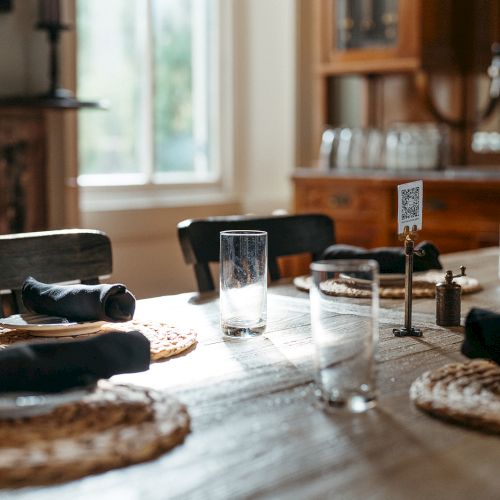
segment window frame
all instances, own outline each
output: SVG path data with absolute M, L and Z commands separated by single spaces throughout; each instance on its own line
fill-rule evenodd
M 123 209 L 186 205 L 197 205 L 211 203 L 234 202 L 234 174 L 233 170 L 234 158 L 234 51 L 234 10 L 232 0 L 218 0 L 215 4 L 215 21 L 217 29 L 213 33 L 215 47 L 212 71 L 214 70 L 215 102 L 212 106 L 213 115 L 209 124 L 213 127 L 210 159 L 215 165 L 214 172 L 197 179 L 196 174 L 190 173 L 186 175 L 179 172 L 166 172 L 77 176 L 77 182 L 79 189 L 79 204 L 82 211 L 118 210 Z

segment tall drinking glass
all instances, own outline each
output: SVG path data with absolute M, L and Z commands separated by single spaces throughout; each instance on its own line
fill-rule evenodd
M 226 336 L 233 338 L 245 338 L 259 336 L 265 331 L 267 315 L 267 233 L 263 231 L 237 230 L 235 231 L 224 231 L 220 233 L 220 317 L 221 329 Z
M 327 261 L 312 262 L 311 267 L 313 281 L 310 292 L 312 337 L 315 349 L 315 375 L 318 395 L 325 409 L 346 408 L 354 412 L 362 412 L 376 405 L 376 382 L 374 368 L 374 353 L 378 335 L 378 262 L 371 260 L 331 260 Z

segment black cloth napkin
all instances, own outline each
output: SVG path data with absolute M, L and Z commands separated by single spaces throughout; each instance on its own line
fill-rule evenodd
M 102 378 L 108 378 L 115 374 L 140 372 L 148 369 L 150 362 L 150 343 L 144 335 L 136 331 L 116 332 L 104 334 L 81 340 L 63 340 L 17 345 L 0 351 L 0 392 L 58 392 L 72 388 L 87 386 Z
M 53 285 L 42 283 L 29 276 L 25 281 L 22 288 L 22 300 L 27 309 L 35 313 L 64 317 L 74 322 L 95 321 L 124 322 L 132 319 L 135 309 L 135 298 L 132 294 L 123 284 L 81 285 Z
M 480 308 L 472 308 L 466 317 L 465 328 L 465 338 L 461 348 L 461 353 L 470 358 L 483 358 L 492 360 L 500 365 L 500 314 Z
M 375 259 L 379 264 L 380 273 L 405 273 L 405 257 L 403 247 L 399 248 L 395 247 L 382 247 L 371 249 L 348 245 L 336 244 L 330 246 L 323 252 L 322 259 Z M 413 271 L 425 271 L 431 269 L 443 269 L 439 259 L 439 251 L 433 243 L 425 241 L 415 246 L 415 250 L 422 250 L 426 253 L 421 257 L 414 255 Z

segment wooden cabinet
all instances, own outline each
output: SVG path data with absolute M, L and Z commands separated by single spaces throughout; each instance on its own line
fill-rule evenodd
M 490 90 L 490 80 L 487 73 L 492 60 L 491 46 L 500 40 L 500 0 L 306 0 L 311 7 L 308 26 L 301 28 L 301 40 L 310 40 L 306 50 L 301 42 L 300 64 L 306 71 L 300 71 L 298 88 L 305 103 L 300 111 L 299 122 L 307 124 L 299 136 L 301 152 L 299 159 L 302 165 L 316 165 L 322 133 L 327 125 L 335 127 L 345 125 L 386 129 L 396 123 L 434 122 L 449 125 L 449 165 L 499 165 L 500 152 L 492 146 L 488 152 L 472 147 L 474 135 L 480 125 L 487 132 L 495 132 L 499 126 L 500 105 L 485 118 Z
M 433 70 L 467 70 L 478 69 L 485 70 L 490 60 L 490 47 L 497 34 L 498 1 L 493 0 L 379 0 L 318 0 L 317 9 L 321 54 L 319 71 L 331 74 L 354 73 L 376 73 L 413 71 L 418 69 Z
M 335 220 L 337 242 L 369 247 L 400 245 L 396 234 L 397 220 L 397 185 L 417 178 L 396 177 L 381 172 L 372 175 L 358 176 L 335 173 L 323 174 L 312 169 L 301 169 L 296 172 L 293 178 L 295 186 L 295 212 L 300 213 L 325 213 Z M 420 241 L 426 239 L 434 241 L 443 253 L 499 245 L 500 205 L 500 174 L 483 174 L 463 171 L 457 174 L 436 172 L 424 174 L 424 200 L 423 229 L 419 235 Z
M 412 0 L 377 0 L 370 2 L 355 0 L 322 0 L 321 5 L 320 26 L 322 51 L 321 70 L 328 74 L 380 72 L 393 71 L 405 71 L 417 69 L 419 65 L 418 36 L 418 27 L 414 21 L 419 14 L 420 4 Z

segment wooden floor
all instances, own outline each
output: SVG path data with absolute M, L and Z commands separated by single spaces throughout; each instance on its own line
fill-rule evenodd
M 378 382 L 380 394 L 378 407 L 364 414 L 353 415 L 342 411 L 332 416 L 318 409 L 313 392 L 311 355 L 312 351 L 308 297 L 287 283 L 271 288 L 268 302 L 269 320 L 267 332 L 262 338 L 239 342 L 222 340 L 218 325 L 218 300 L 209 297 L 202 299 L 190 294 L 140 301 L 137 318 L 154 318 L 193 325 L 199 332 L 199 345 L 188 353 L 162 363 L 153 364 L 147 373 L 115 377 L 119 380 L 168 390 L 188 405 L 192 420 L 192 431 L 183 444 L 157 460 L 57 486 L 6 492 L 9 498 L 45 500 L 96 498 L 151 499 L 182 498 L 233 499 L 238 498 L 345 499 L 500 499 L 500 437 L 482 434 L 437 420 L 417 410 L 409 400 L 408 391 L 411 382 L 424 371 L 450 362 L 464 359 L 458 351 L 464 336 L 462 327 L 444 328 L 435 325 L 435 302 L 431 298 L 414 301 L 414 325 L 424 329 L 424 338 L 395 338 L 390 331 L 404 321 L 402 300 L 381 300 L 379 348 L 377 352 Z M 482 293 L 463 297 L 462 311 L 464 316 L 473 305 L 500 311 L 500 282 L 498 278 L 499 249 L 486 249 L 444 257 L 446 267 L 456 269 L 463 263 L 472 277 L 477 277 L 486 288 Z M 353 312 L 364 315 L 364 306 L 353 303 Z

